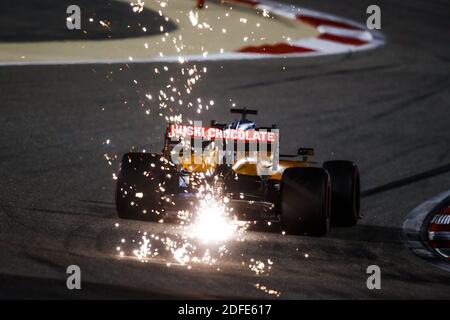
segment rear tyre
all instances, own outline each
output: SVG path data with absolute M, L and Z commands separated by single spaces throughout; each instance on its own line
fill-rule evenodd
M 164 213 L 163 204 L 165 192 L 174 185 L 176 177 L 167 173 L 170 172 L 170 164 L 159 155 L 148 153 L 128 153 L 123 156 L 121 163 L 116 186 L 116 207 L 119 218 L 128 219 L 152 221 L 157 221 L 162 218 Z
M 280 217 L 283 230 L 291 234 L 317 236 L 323 236 L 328 232 L 330 223 L 330 200 L 331 192 L 330 179 L 327 172 L 321 168 L 298 167 L 300 168 L 287 168 L 284 172 L 282 176 L 280 191 Z
M 352 161 L 337 160 L 335 161 L 328 161 L 324 163 L 323 167 L 329 173 L 331 180 L 331 225 L 333 226 L 350 227 L 355 225 L 358 220 L 360 212 L 360 181 L 358 168 Z

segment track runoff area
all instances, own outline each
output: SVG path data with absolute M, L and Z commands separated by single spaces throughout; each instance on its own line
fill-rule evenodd
M 77 32 L 81 34 L 76 40 L 19 42 L 4 42 L 0 44 L 0 65 L 50 64 L 148 62 L 156 61 L 181 62 L 187 60 L 213 60 L 250 59 L 274 57 L 303 57 L 351 52 L 370 49 L 383 44 L 383 36 L 379 33 L 367 30 L 364 25 L 336 16 L 300 7 L 267 0 L 234 0 L 220 1 L 206 0 L 166 1 L 162 0 L 131 3 L 124 0 L 119 2 L 126 2 L 133 14 L 138 15 L 146 12 L 160 18 L 139 23 L 139 28 L 132 36 L 120 39 L 107 37 L 108 32 L 112 34 L 113 27 L 110 22 L 99 14 L 83 18 L 82 30 L 67 30 L 67 32 Z M 89 39 L 90 34 L 88 28 L 98 27 L 105 35 L 104 39 Z M 173 25 L 171 31 L 164 23 Z

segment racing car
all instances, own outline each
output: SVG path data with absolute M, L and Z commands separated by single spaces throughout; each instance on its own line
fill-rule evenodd
M 256 110 L 232 108 L 231 113 L 240 114 L 240 118 L 228 124 L 222 124 L 212 120 L 209 127 L 181 126 L 173 123 L 166 126 L 164 145 L 161 154 L 132 152 L 123 155 L 117 177 L 115 200 L 119 218 L 153 221 L 159 221 L 194 205 L 201 179 L 209 179 L 214 188 L 220 189 L 220 196 L 227 198 L 227 204 L 241 220 L 254 221 L 277 221 L 286 233 L 297 235 L 324 236 L 329 230 L 330 226 L 342 226 L 349 227 L 355 225 L 360 217 L 360 183 L 358 167 L 352 161 L 340 160 L 327 161 L 322 164 L 312 160 L 314 148 L 299 147 L 296 154 L 277 154 L 275 148 L 278 130 L 275 124 L 269 127 L 257 127 L 255 122 L 248 119 L 248 115 L 258 115 Z M 182 155 L 174 162 L 173 153 L 182 141 L 192 143 L 195 138 L 201 139 L 202 153 L 198 162 L 191 161 L 195 155 Z M 265 144 L 266 157 L 261 160 L 250 155 L 250 143 L 262 144 L 262 139 Z M 225 146 L 214 146 L 215 141 L 225 139 L 227 147 L 239 143 L 244 146 L 243 156 L 235 157 L 239 151 L 229 148 L 224 153 Z M 220 161 L 226 155 L 230 161 Z M 277 163 L 269 162 L 277 157 Z

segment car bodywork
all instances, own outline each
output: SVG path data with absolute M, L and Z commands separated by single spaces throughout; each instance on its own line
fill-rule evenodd
M 256 123 L 247 119 L 248 114 L 257 114 L 256 110 L 238 109 L 231 109 L 231 113 L 240 113 L 241 119 L 228 124 L 220 124 L 213 120 L 208 128 L 197 124 L 183 125 L 176 123 L 169 124 L 166 130 L 164 147 L 161 154 L 133 152 L 125 154 L 122 159 L 117 181 L 116 196 L 116 207 L 120 218 L 156 221 L 161 221 L 170 218 L 180 218 L 180 214 L 196 212 L 206 191 L 216 199 L 224 202 L 238 220 L 258 221 L 256 220 L 279 221 L 287 233 L 320 236 L 326 234 L 330 226 L 354 226 L 359 218 L 360 198 L 359 170 L 354 162 L 346 160 L 330 160 L 320 164 L 309 159 L 315 154 L 313 148 L 299 148 L 296 154 L 284 155 L 279 153 L 279 132 L 275 125 L 268 127 L 256 127 Z
M 258 142 L 252 153 L 247 143 L 243 152 L 232 150 L 232 162 L 224 165 L 221 161 L 224 156 L 222 152 L 225 146 L 210 148 L 206 153 L 204 147 L 199 155 L 178 156 L 176 171 L 178 175 L 178 186 L 171 187 L 175 192 L 171 194 L 171 199 L 175 205 L 165 203 L 164 210 L 167 215 L 171 216 L 195 203 L 196 188 L 189 188 L 194 180 L 196 175 L 201 174 L 203 179 L 209 180 L 214 186 L 214 190 L 219 190 L 221 197 L 227 198 L 228 206 L 232 207 L 234 212 L 243 220 L 278 220 L 278 204 L 281 178 L 285 169 L 297 167 L 311 167 L 318 165 L 309 158 L 315 154 L 313 148 L 299 148 L 296 154 L 288 155 L 278 155 L 275 167 L 273 159 L 277 152 L 279 140 L 278 139 L 262 150 L 260 150 Z M 269 132 L 278 131 L 275 125 L 268 127 L 256 127 L 255 122 L 247 120 L 247 114 L 258 114 L 255 110 L 244 109 L 232 109 L 232 112 L 241 114 L 242 118 L 229 124 L 219 124 L 213 120 L 209 128 L 217 128 L 221 130 L 226 130 L 232 128 Z M 179 144 L 180 140 L 172 135 L 174 124 L 170 124 L 166 127 L 164 148 L 161 153 L 168 159 L 173 159 L 174 145 Z M 191 135 L 186 135 L 192 146 L 194 142 Z M 235 144 L 236 140 L 232 139 L 226 142 Z

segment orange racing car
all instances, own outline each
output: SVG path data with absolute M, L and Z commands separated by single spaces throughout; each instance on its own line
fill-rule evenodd
M 288 155 L 278 154 L 279 135 L 275 125 L 268 127 L 256 127 L 255 122 L 246 118 L 248 114 L 256 115 L 258 111 L 245 109 L 231 109 L 231 112 L 240 114 L 241 118 L 229 124 L 220 124 L 213 120 L 209 126 L 170 124 L 166 130 L 164 148 L 160 154 L 135 152 L 125 154 L 122 159 L 116 185 L 116 208 L 120 218 L 156 221 L 161 221 L 176 215 L 181 211 L 194 209 L 198 196 L 206 182 L 215 194 L 227 200 L 227 206 L 231 207 L 240 220 L 257 221 L 278 221 L 283 229 L 290 234 L 320 236 L 325 235 L 331 226 L 354 226 L 360 217 L 360 185 L 358 168 L 353 162 L 344 160 L 327 161 L 321 164 L 310 159 L 314 154 L 313 148 L 299 148 L 296 154 Z

